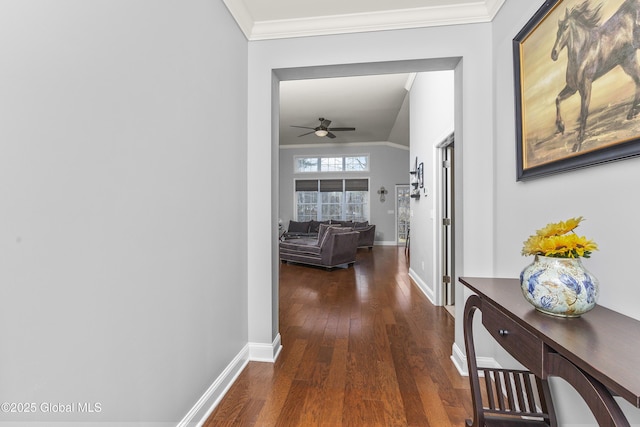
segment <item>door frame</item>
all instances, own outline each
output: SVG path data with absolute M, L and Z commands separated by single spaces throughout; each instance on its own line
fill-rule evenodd
M 271 280 L 265 281 L 256 280 L 255 286 L 252 281 L 256 276 L 264 277 L 266 272 L 266 264 L 261 264 L 249 271 L 249 284 L 248 305 L 250 314 L 248 333 L 250 341 L 264 344 L 264 356 L 252 359 L 274 361 L 281 348 L 278 317 L 279 312 L 278 303 L 279 264 L 277 246 L 277 222 L 279 206 L 279 113 L 279 82 L 285 80 L 325 77 L 340 77 L 389 73 L 455 70 L 455 81 L 454 96 L 460 103 L 462 100 L 462 56 L 356 63 L 304 67 L 294 66 L 290 68 L 271 68 L 271 115 L 270 119 L 271 137 L 271 192 L 267 194 L 271 197 L 271 212 L 266 219 L 272 223 L 271 240 L 262 236 L 260 242 L 271 250 Z M 263 259 L 262 245 L 254 245 L 248 255 L 249 259 Z M 455 115 L 456 128 L 462 124 L 461 111 L 457 109 Z M 256 213 L 255 218 L 264 219 Z M 261 230 L 258 226 L 254 225 L 254 229 Z M 254 154 L 256 159 L 261 157 Z M 259 152 L 265 154 L 266 150 Z
M 455 205 L 455 178 L 454 148 L 455 134 L 452 132 L 436 145 L 437 152 L 436 157 L 437 167 L 440 172 L 436 174 L 436 186 L 437 190 L 435 236 L 436 234 L 436 274 L 435 279 L 438 284 L 436 292 L 439 296 L 438 303 L 444 306 L 450 306 L 455 305 Z M 450 224 L 446 227 L 444 222 L 448 217 Z M 445 274 L 449 279 L 448 283 L 444 278 Z M 445 165 L 446 160 L 450 163 Z

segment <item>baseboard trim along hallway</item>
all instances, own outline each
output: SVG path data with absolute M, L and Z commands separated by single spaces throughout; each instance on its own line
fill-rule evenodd
M 177 427 L 190 427 L 202 425 L 209 415 L 216 407 L 248 363 L 250 354 L 249 345 L 246 345 L 206 391 L 187 414 L 177 425 Z

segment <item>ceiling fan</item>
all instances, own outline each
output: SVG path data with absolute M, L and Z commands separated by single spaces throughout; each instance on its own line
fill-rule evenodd
M 318 127 L 294 126 L 295 125 L 290 126 L 293 127 L 313 130 L 298 136 L 300 137 L 314 133 L 316 136 L 323 137 L 336 138 L 336 134 L 331 133 L 337 131 L 355 131 L 355 127 L 340 127 L 330 128 L 331 121 L 324 118 L 319 118 L 320 124 Z

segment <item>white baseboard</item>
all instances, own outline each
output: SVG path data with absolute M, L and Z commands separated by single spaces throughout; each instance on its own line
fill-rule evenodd
M 397 242 L 395 240 L 393 241 L 374 241 L 374 246 L 398 246 Z
M 432 304 L 436 305 L 435 302 L 435 296 L 433 290 L 429 288 L 427 284 L 416 274 L 414 270 L 410 268 L 408 273 L 410 277 L 417 286 L 429 300 Z
M 279 333 L 271 344 L 249 343 L 244 347 L 196 403 L 184 418 L 178 423 L 176 427 L 193 427 L 203 425 L 248 363 L 250 361 L 271 362 L 275 362 L 282 348 L 281 343 L 281 337 Z
M 468 376 L 467 360 L 465 355 L 455 341 L 452 347 L 452 351 L 451 360 L 461 376 Z
M 468 376 L 468 370 L 467 359 L 461 348 L 455 342 L 452 347 L 452 351 L 451 360 L 461 376 Z M 501 365 L 492 357 L 476 357 L 477 365 L 483 367 L 496 369 L 500 369 Z
M 176 427 L 184 427 L 201 426 L 216 407 L 240 374 L 249 361 L 249 345 L 247 344 L 206 391 L 182 420 L 178 423 Z
M 279 333 L 271 344 L 253 343 L 248 343 L 249 349 L 249 358 L 251 361 L 270 362 L 275 362 L 282 348 L 281 341 L 281 337 Z

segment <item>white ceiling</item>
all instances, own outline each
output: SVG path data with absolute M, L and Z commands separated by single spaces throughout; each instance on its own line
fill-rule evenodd
M 223 0 L 248 40 L 259 40 L 424 27 L 483 22 L 490 22 L 506 0 L 324 0 L 320 2 L 304 0 Z M 410 74 L 386 75 L 287 81 L 281 82 L 280 106 L 280 145 L 387 141 L 407 91 L 406 87 Z M 336 138 L 317 137 L 313 134 L 298 137 L 307 130 L 290 127 L 294 125 L 313 127 L 318 126 L 320 117 L 333 121 L 330 127 L 355 127 L 357 131 L 335 132 Z
M 407 93 L 405 87 L 411 78 L 411 74 L 388 74 L 380 75 L 302 80 L 282 81 L 280 87 L 280 145 L 300 144 L 371 142 L 388 141 L 389 135 Z M 315 127 L 319 125 L 319 118 L 324 118 L 332 121 L 329 127 L 355 127 L 356 131 L 335 131 L 336 138 L 319 137 L 314 134 L 299 136 L 312 130 L 291 127 L 296 126 Z

